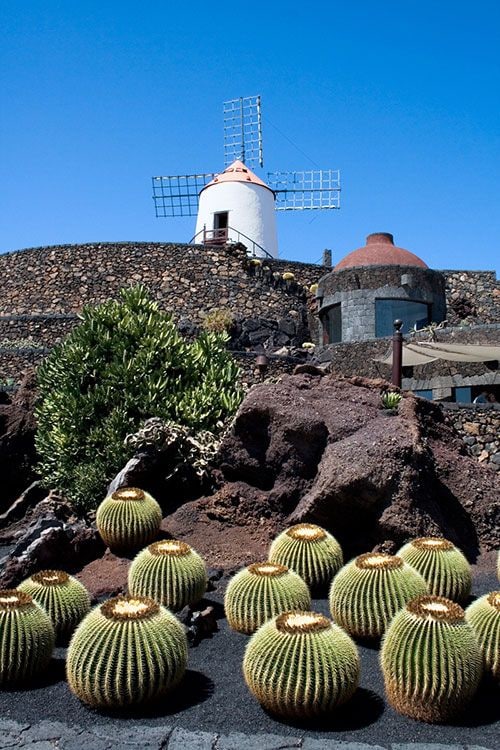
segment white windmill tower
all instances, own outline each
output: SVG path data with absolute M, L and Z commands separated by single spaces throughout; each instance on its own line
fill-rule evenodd
M 240 242 L 246 246 L 248 254 L 259 257 L 278 257 L 275 210 L 340 209 L 340 174 L 338 170 L 318 170 L 267 173 L 266 182 L 249 169 L 250 165 L 263 167 L 262 129 L 260 96 L 252 96 L 224 102 L 224 144 L 225 166 L 224 172 L 153 177 L 153 196 L 157 217 L 190 216 L 197 215 L 195 234 L 191 241 L 203 244 L 218 245 Z

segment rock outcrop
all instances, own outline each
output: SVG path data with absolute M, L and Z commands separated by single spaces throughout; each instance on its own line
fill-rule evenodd
M 433 534 L 445 535 L 473 558 L 480 548 L 490 549 L 500 546 L 500 478 L 497 473 L 466 455 L 462 442 L 446 423 L 439 405 L 405 394 L 396 414 L 390 414 L 381 407 L 380 393 L 386 382 L 300 374 L 282 377 L 280 383 L 255 386 L 246 397 L 220 450 L 221 487 L 214 495 L 184 505 L 164 522 L 167 529 L 178 536 L 188 529 L 190 541 L 211 558 L 217 525 L 228 541 L 237 528 L 241 557 L 245 557 L 242 531 L 246 528 L 249 538 L 260 531 L 264 541 L 285 524 L 302 521 L 317 522 L 335 533 L 348 556 L 379 546 L 392 550 L 411 537 Z M 251 547 L 259 547 L 255 538 Z

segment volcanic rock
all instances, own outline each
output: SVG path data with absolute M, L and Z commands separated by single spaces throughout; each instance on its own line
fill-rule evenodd
M 36 395 L 36 378 L 34 369 L 29 369 L 25 375 L 10 404 L 0 404 L 0 473 L 2 477 L 2 493 L 0 501 L 0 512 L 6 509 L 35 478 L 34 468 L 36 457 L 34 438 L 35 430 L 34 407 Z
M 473 558 L 480 548 L 489 549 L 500 546 L 500 479 L 496 472 L 468 457 L 456 433 L 445 424 L 440 406 L 406 393 L 395 415 L 389 417 L 382 407 L 380 393 L 389 386 L 385 381 L 372 381 L 361 378 L 341 379 L 300 374 L 282 377 L 279 383 L 253 386 L 242 405 L 218 455 L 223 484 L 215 494 L 184 505 L 163 523 L 172 534 L 186 538 L 212 564 L 233 563 L 238 546 L 241 564 L 265 549 L 270 537 L 286 524 L 309 521 L 323 525 L 339 539 L 347 556 L 369 550 L 375 546 L 393 549 L 412 537 L 435 534 L 446 536 Z
M 104 551 L 104 545 L 94 526 L 75 516 L 71 506 L 52 491 L 46 498 L 30 509 L 24 518 L 14 523 L 0 533 L 0 544 L 14 543 L 14 547 L 0 571 L 0 587 L 15 587 L 25 578 L 40 569 L 48 568 L 63 569 L 69 572 L 73 572 L 89 561 L 101 555 Z

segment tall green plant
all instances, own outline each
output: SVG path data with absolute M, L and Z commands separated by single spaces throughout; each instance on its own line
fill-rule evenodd
M 157 416 L 197 429 L 216 431 L 222 422 L 234 413 L 243 396 L 239 383 L 239 369 L 225 347 L 228 336 L 206 331 L 193 343 L 186 342 L 180 335 L 170 317 L 159 309 L 143 286 L 121 290 L 119 300 L 110 300 L 96 307 L 86 306 L 81 315 L 81 323 L 45 360 L 38 369 L 39 400 L 36 411 L 37 425 L 36 445 L 40 460 L 38 469 L 46 485 L 64 492 L 77 507 L 88 509 L 98 506 L 109 481 L 131 454 L 124 444 L 125 436 L 138 430 L 146 418 Z

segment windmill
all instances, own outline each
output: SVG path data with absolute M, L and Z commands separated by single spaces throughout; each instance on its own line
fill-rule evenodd
M 242 97 L 225 102 L 223 107 L 224 137 L 224 171 L 220 173 L 206 173 L 185 175 L 157 176 L 152 178 L 154 204 L 157 217 L 197 216 L 195 234 L 191 241 L 209 245 L 222 245 L 233 242 L 240 242 L 246 246 L 249 254 L 259 257 L 278 257 L 275 211 L 340 209 L 340 170 L 281 171 L 268 173 L 265 181 L 252 172 L 250 166 L 263 168 L 261 96 Z

